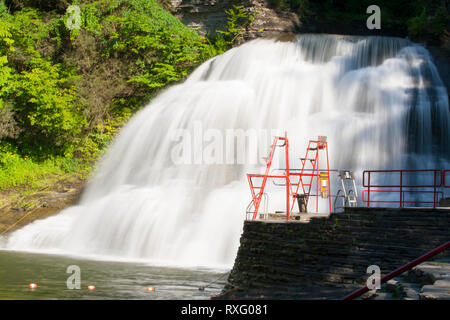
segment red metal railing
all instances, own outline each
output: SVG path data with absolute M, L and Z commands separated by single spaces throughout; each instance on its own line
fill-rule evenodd
M 369 170 L 363 171 L 363 187 L 368 189 L 362 191 L 362 200 L 369 208 L 371 203 L 398 203 L 402 209 L 407 204 L 433 204 L 433 208 L 435 208 L 439 202 L 440 197 L 443 198 L 443 192 L 437 189 L 443 186 L 447 187 L 444 181 L 446 172 L 450 171 L 450 170 L 428 169 L 406 169 L 404 170 Z M 370 182 L 374 174 L 394 174 L 399 174 L 398 184 L 374 184 Z M 409 184 L 406 182 L 408 174 L 432 174 L 433 183 L 423 184 Z M 399 193 L 399 200 L 375 200 L 371 199 L 371 193 L 387 193 L 391 194 L 395 193 Z M 432 194 L 433 198 L 432 200 L 406 200 L 406 194 L 419 194 L 423 195 Z
M 422 256 L 395 270 L 384 277 L 380 281 L 380 285 L 399 275 L 411 269 L 421 263 L 429 259 L 446 250 L 450 247 L 450 241 L 449 241 L 436 248 Z M 352 300 L 360 296 L 369 291 L 369 288 L 366 286 L 357 290 L 343 298 L 343 300 Z
M 447 181 L 447 173 L 450 173 L 450 170 L 443 170 L 442 173 L 442 183 L 445 188 L 450 188 L 450 174 Z

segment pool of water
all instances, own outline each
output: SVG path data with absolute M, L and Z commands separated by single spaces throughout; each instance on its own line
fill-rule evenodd
M 129 262 L 111 262 L 88 260 L 64 256 L 5 251 L 0 251 L 0 299 L 87 299 L 91 300 L 102 299 L 162 299 L 166 300 L 201 299 L 207 299 L 220 293 L 227 279 L 227 270 L 216 270 L 197 268 L 186 269 L 182 268 L 161 267 Z M 68 289 L 67 281 L 74 273 L 67 273 L 67 268 L 72 265 L 78 266 L 80 271 L 81 289 Z M 37 284 L 37 289 L 32 290 L 28 287 L 31 282 Z M 94 291 L 87 290 L 90 285 L 96 286 Z M 154 291 L 147 292 L 147 288 L 154 288 Z M 75 284 L 74 280 L 68 283 Z M 204 290 L 198 289 L 205 286 Z

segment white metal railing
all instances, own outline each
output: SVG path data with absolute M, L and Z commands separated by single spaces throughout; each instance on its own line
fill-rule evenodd
M 264 221 L 268 219 L 268 197 L 267 193 L 263 193 L 263 211 L 261 215 L 260 213 L 260 218 L 262 215 Z M 254 202 L 255 201 L 251 200 L 247 207 L 246 212 L 246 220 L 251 220 L 253 219 L 254 209 Z M 251 216 L 248 215 L 252 214 L 251 215 Z

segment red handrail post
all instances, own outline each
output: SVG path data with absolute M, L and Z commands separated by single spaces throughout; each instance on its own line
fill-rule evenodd
M 434 171 L 434 186 L 433 201 L 433 208 L 436 208 L 436 171 Z
M 369 170 L 368 172 L 368 207 L 370 207 L 370 176 L 371 172 Z
M 316 153 L 314 168 L 317 166 L 316 179 L 316 196 L 316 213 L 318 213 L 319 195 L 320 184 L 320 180 L 319 161 L 319 152 Z M 319 151 L 319 144 L 317 144 L 317 148 Z
M 287 134 L 285 134 L 285 147 L 286 167 L 286 219 L 290 221 L 290 188 L 291 188 L 290 184 L 289 165 L 289 143 L 287 138 Z
M 330 215 L 332 211 L 331 196 L 331 192 L 330 187 L 331 189 L 330 176 L 329 162 L 328 145 L 328 141 L 326 147 L 327 166 L 327 170 L 328 176 L 327 175 L 328 184 L 328 191 L 329 205 Z
M 447 186 L 446 177 L 447 172 L 450 172 L 450 170 L 443 170 L 442 172 L 443 176 L 442 181 L 442 186 L 445 188 L 449 188 L 450 186 Z
M 402 202 L 403 194 L 402 190 L 403 188 L 403 171 L 400 171 L 400 208 L 403 208 L 403 200 Z

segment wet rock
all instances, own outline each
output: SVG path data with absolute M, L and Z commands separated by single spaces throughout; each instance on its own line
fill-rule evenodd
M 388 281 L 387 281 L 385 285 L 385 287 L 386 291 L 391 293 L 396 291 L 399 285 L 399 281 L 392 279 Z
M 407 300 L 419 300 L 420 286 L 416 284 L 406 283 L 402 283 L 402 285 L 404 293 L 404 299 Z
M 378 294 L 376 289 L 372 289 L 374 290 L 371 290 L 362 295 L 361 298 L 363 300 L 370 300 L 374 299 L 380 295 Z M 382 295 L 384 294 L 382 293 L 381 293 Z
M 432 285 L 427 285 L 423 287 L 419 296 L 421 300 L 433 300 L 437 299 L 442 300 L 450 300 L 450 281 L 448 280 L 438 280 Z
M 374 299 L 375 300 L 391 300 L 392 298 L 392 294 L 387 292 L 379 292 Z
M 230 9 L 235 5 L 243 5 L 248 13 L 256 13 L 255 19 L 249 26 L 244 34 L 244 40 L 250 40 L 259 37 L 273 37 L 285 33 L 295 33 L 299 30 L 300 24 L 297 14 L 287 10 L 275 10 L 268 7 L 266 1 L 262 0 L 244 0 L 240 1 L 228 0 L 171 0 L 173 14 L 176 16 L 187 26 L 197 30 L 202 35 L 216 35 L 216 30 L 226 30 L 228 16 L 225 11 Z
M 76 176 L 71 178 L 69 182 L 64 181 L 59 181 L 42 189 L 37 192 L 32 192 L 20 198 L 21 201 L 28 204 L 27 209 L 17 206 L 18 204 L 14 197 L 14 193 L 4 192 L 0 193 L 0 202 L 7 203 L 0 210 L 0 232 L 13 231 L 29 223 L 38 219 L 42 219 L 55 214 L 68 207 L 77 203 L 86 182 L 87 181 Z M 68 189 L 62 185 L 71 185 L 67 192 L 62 192 L 62 189 Z M 41 191 L 46 188 L 46 191 Z
M 411 270 L 410 270 L 405 278 L 408 282 L 422 284 L 420 285 L 432 284 L 436 281 L 435 277 L 431 274 L 425 272 L 419 268 L 415 268 Z

